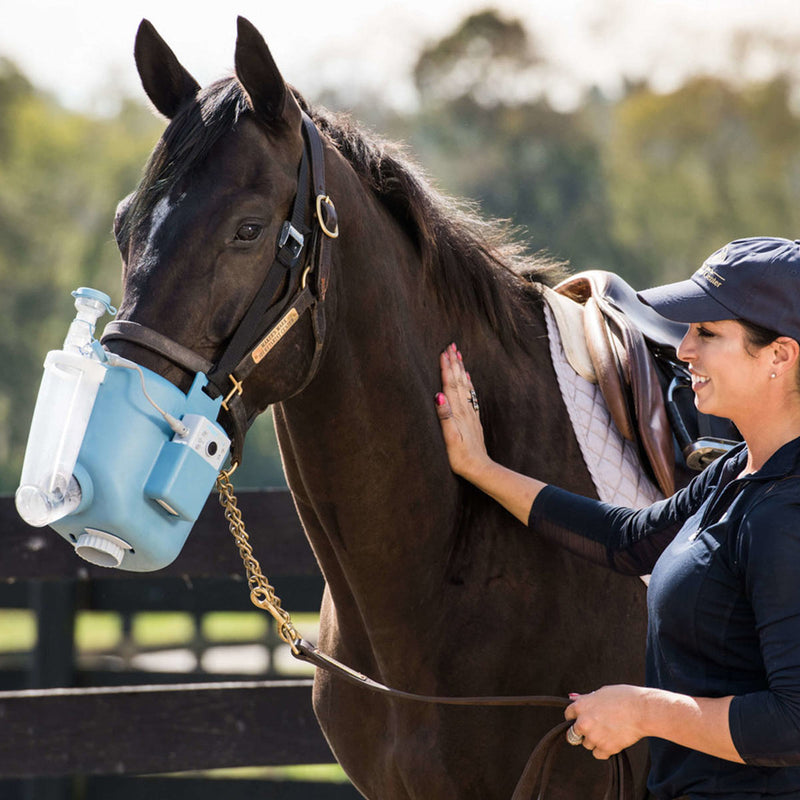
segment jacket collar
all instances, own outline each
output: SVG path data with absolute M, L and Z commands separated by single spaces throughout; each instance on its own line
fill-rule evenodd
M 786 477 L 792 475 L 800 475 L 800 436 L 781 446 L 766 462 L 761 469 L 750 475 L 745 476 L 744 480 L 769 480 Z M 730 469 L 735 470 L 734 477 L 739 474 L 747 462 L 748 452 L 746 443 L 742 442 L 736 446 L 727 454 L 723 457 L 726 463 L 721 468 L 726 471 Z

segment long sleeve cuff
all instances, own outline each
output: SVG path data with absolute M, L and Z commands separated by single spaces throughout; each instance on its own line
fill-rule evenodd
M 800 698 L 785 700 L 769 690 L 734 697 L 729 708 L 729 722 L 732 739 L 738 753 L 747 764 L 758 766 L 783 767 L 800 765 Z

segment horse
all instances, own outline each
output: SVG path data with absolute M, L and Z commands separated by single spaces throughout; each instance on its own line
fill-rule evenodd
M 202 89 L 146 19 L 136 35 L 135 56 L 144 91 L 168 123 L 134 192 L 118 205 L 114 229 L 122 260 L 123 293 L 118 319 L 196 355 L 201 364 L 217 364 L 238 335 L 259 342 L 262 332 L 237 333 L 254 304 L 268 310 L 303 290 L 313 295 L 263 348 L 245 380 L 233 377 L 227 397 L 241 412 L 220 415 L 237 448 L 246 426 L 272 405 L 282 462 L 299 517 L 325 578 L 318 647 L 355 669 L 402 691 L 453 696 L 585 692 L 607 683 L 642 682 L 645 634 L 644 586 L 637 578 L 610 573 L 544 541 L 449 469 L 433 400 L 440 387 L 438 356 L 454 340 L 472 367 L 489 451 L 508 466 L 585 495 L 596 496 L 560 395 L 549 354 L 541 288 L 557 280 L 558 266 L 513 244 L 505 226 L 438 192 L 403 150 L 362 128 L 347 116 L 311 106 L 285 83 L 260 32 L 239 17 L 233 74 Z M 372 800 L 509 798 L 528 756 L 541 735 L 563 719 L 559 710 L 425 706 L 374 694 L 318 670 L 313 689 L 313 708 L 332 752 L 358 791 Z M 324 281 L 308 266 L 301 277 L 290 265 L 303 240 L 294 211 L 308 177 L 301 168 L 312 132 L 326 178 L 313 218 L 327 263 Z M 557 758 L 550 797 L 589 800 L 602 797 L 607 771 L 582 748 L 564 748 Z M 193 369 L 143 337 L 119 337 L 107 345 L 187 389 Z M 646 765 L 639 756 L 636 768 L 640 781 Z

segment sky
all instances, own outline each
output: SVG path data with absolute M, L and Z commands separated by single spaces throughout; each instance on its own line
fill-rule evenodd
M 491 6 L 509 17 L 521 18 L 533 34 L 540 50 L 559 67 L 552 77 L 552 91 L 567 104 L 579 87 L 594 83 L 613 93 L 624 75 L 636 79 L 648 76 L 658 88 L 669 89 L 691 70 L 717 71 L 732 66 L 756 77 L 767 74 L 775 62 L 774 53 L 761 51 L 742 61 L 731 57 L 728 38 L 735 27 L 781 40 L 796 62 L 800 57 L 800 11 L 796 0 L 492 0 L 240 0 L 236 4 L 193 0 L 1 0 L 0 55 L 12 59 L 37 86 L 53 92 L 69 107 L 85 110 L 102 110 L 108 97 L 121 94 L 142 98 L 132 54 L 135 33 L 141 18 L 148 18 L 201 85 L 231 72 L 237 13 L 249 18 L 264 35 L 285 78 L 308 96 L 327 86 L 345 91 L 353 85 L 389 96 L 398 105 L 410 101 L 410 69 L 421 48 L 452 31 L 467 14 Z

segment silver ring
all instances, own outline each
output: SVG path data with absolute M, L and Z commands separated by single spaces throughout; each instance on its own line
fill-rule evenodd
M 569 727 L 566 733 L 566 739 L 569 744 L 573 746 L 581 745 L 585 736 L 577 734 L 574 730 L 574 725 Z
M 478 413 L 480 408 L 479 405 L 477 395 L 474 390 L 470 390 L 469 400 L 475 412 Z

